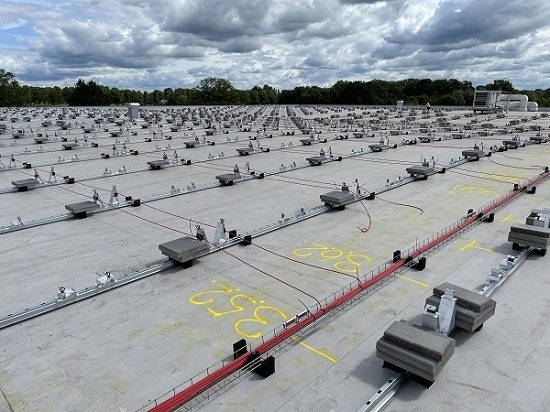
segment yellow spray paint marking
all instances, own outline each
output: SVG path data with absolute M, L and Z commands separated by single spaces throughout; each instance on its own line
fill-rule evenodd
M 479 186 L 473 185 L 455 184 L 457 185 L 452 186 L 452 190 L 455 191 L 478 193 L 489 195 L 498 195 L 500 192 L 496 190 L 483 187 Z
M 398 274 L 395 275 L 400 278 L 417 284 L 422 286 L 426 288 L 430 288 L 431 287 L 427 284 L 405 276 Z
M 491 249 L 478 246 L 473 246 L 477 243 L 477 239 L 474 239 L 469 243 L 461 248 L 460 247 L 460 251 L 463 251 L 469 248 L 470 248 L 487 251 L 489 252 L 493 252 L 493 250 Z
M 511 213 L 507 215 L 500 221 L 503 223 L 510 221 L 510 220 L 513 215 Z M 511 222 L 520 223 L 524 223 L 524 221 L 519 220 L 515 219 L 517 220 L 511 220 Z M 532 199 L 531 197 L 530 199 Z
M 252 296 L 242 293 L 239 288 L 234 289 L 213 279 L 212 284 L 215 285 L 212 289 L 200 291 L 190 296 L 188 300 L 191 304 L 202 306 L 215 318 L 224 318 L 228 315 L 234 322 L 234 330 L 240 335 L 249 338 L 256 339 L 262 336 L 262 329 L 269 324 L 279 324 L 287 319 L 286 313 L 279 308 L 265 304 L 264 300 L 258 300 Z M 233 316 L 238 313 L 241 315 L 235 320 Z
M 303 258 L 311 258 L 323 263 L 328 262 L 333 263 L 333 268 L 341 272 L 348 273 L 356 273 L 357 269 L 366 263 L 370 263 L 372 259 L 370 256 L 352 251 L 346 251 L 333 247 L 327 246 L 323 244 L 315 242 L 309 242 L 310 247 L 302 247 L 293 249 L 292 253 L 295 256 Z
M 503 223 L 507 222 L 512 216 L 511 212 L 510 214 L 506 215 L 502 220 Z
M 528 177 L 522 177 L 507 175 L 492 174 L 480 173 L 479 176 L 481 178 L 501 181 L 505 179 L 510 183 L 518 183 L 527 178 Z
M 323 357 L 333 363 L 337 363 L 336 359 L 333 358 L 327 354 L 311 346 L 300 340 L 294 336 L 292 336 L 292 339 L 296 342 L 315 353 Z

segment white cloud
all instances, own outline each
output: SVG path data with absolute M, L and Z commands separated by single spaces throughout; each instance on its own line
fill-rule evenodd
M 80 78 L 91 79 L 112 87 L 142 89 L 193 87 L 203 78 L 211 76 L 227 78 L 236 87 L 245 89 L 257 85 L 269 84 L 279 89 L 305 85 L 329 86 L 339 80 L 401 79 L 410 77 L 455 78 L 485 84 L 496 78 L 506 78 L 519 88 L 548 88 L 550 75 L 549 52 L 547 46 L 550 42 L 550 9 L 543 0 L 387 0 L 303 0 L 148 0 L 0 1 L 0 53 L 3 57 L 1 67 L 13 72 L 22 83 L 72 85 Z

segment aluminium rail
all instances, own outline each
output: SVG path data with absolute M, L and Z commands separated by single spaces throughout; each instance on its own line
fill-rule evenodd
M 171 260 L 166 262 L 158 263 L 134 273 L 126 274 L 119 277 L 112 277 L 110 282 L 105 284 L 98 284 L 87 287 L 70 295 L 66 298 L 51 300 L 29 308 L 0 317 L 0 329 L 6 328 L 44 314 L 116 288 L 127 284 L 161 272 L 175 265 Z M 326 212 L 331 209 L 329 206 L 319 206 L 312 209 L 305 210 L 300 214 L 237 236 L 229 239 L 223 245 L 217 246 L 213 246 L 208 250 L 194 257 L 199 258 L 239 244 L 248 236 L 252 239 L 305 220 Z M 65 220 L 73 214 L 68 214 L 51 217 L 48 222 L 49 223 Z M 26 227 L 32 227 L 32 224 L 25 224 Z M 207 188 L 198 188 L 195 190 L 203 190 Z M 169 195 L 162 195 L 168 197 Z
M 357 412 L 378 412 L 384 408 L 398 392 L 408 384 L 410 375 L 408 372 L 397 373 L 397 374 L 391 378 L 363 405 L 359 408 Z M 505 274 L 497 282 L 488 282 L 478 293 L 483 296 L 488 297 L 495 293 L 498 288 L 514 273 L 535 249 L 532 247 L 527 247 L 515 258 L 510 269 L 506 270 Z
M 75 291 L 59 296 L 55 299 L 45 302 L 35 307 L 27 308 L 22 311 L 15 313 L 11 313 L 0 319 L 0 329 L 5 328 L 53 311 L 68 305 L 79 302 L 94 296 L 155 274 L 174 266 L 173 261 L 164 261 L 130 274 L 125 275 L 121 277 L 105 283 L 96 282 L 96 285 Z
M 30 228 L 74 218 L 74 214 L 69 213 L 54 216 L 41 218 L 22 223 L 5 226 L 0 226 L 0 235 L 11 232 Z M 179 189 L 175 191 L 157 195 L 152 195 L 141 199 L 141 203 L 145 203 L 177 196 L 193 192 L 219 187 L 220 183 L 212 183 L 199 186 L 195 188 Z M 295 165 L 264 172 L 264 176 L 271 176 L 302 169 L 309 167 L 315 167 L 308 162 L 304 162 Z M 98 210 L 89 212 L 89 215 L 131 206 L 133 205 L 133 201 L 121 202 L 116 206 L 112 206 Z M 365 151 L 349 155 L 329 158 L 322 163 L 327 163 L 345 159 L 358 157 L 363 155 L 373 153 L 372 151 Z M 415 180 L 407 177 L 398 182 L 381 188 L 375 193 L 382 193 L 400 186 Z M 109 175 L 94 176 L 83 179 L 75 180 L 75 183 L 86 180 L 90 180 L 102 177 L 118 176 L 143 171 L 141 170 L 130 170 L 122 173 L 116 172 Z M 251 175 L 243 174 L 243 178 L 233 181 L 236 183 L 257 178 L 258 175 Z M 468 159 L 464 159 L 445 166 L 448 169 L 461 165 L 469 161 Z M 64 184 L 65 182 L 49 183 L 42 186 L 36 186 L 32 188 L 54 186 L 60 184 Z M 211 160 L 219 160 L 220 158 L 214 159 L 201 159 L 190 164 L 191 165 L 204 162 Z M 280 150 L 287 149 L 290 147 L 280 147 L 272 150 Z M 9 192 L 16 192 L 17 188 L 9 188 Z M 181 165 L 172 165 L 167 167 L 188 166 L 180 164 Z M 0 189 L 0 194 L 4 189 Z M 232 156 L 230 157 L 236 157 L 241 155 Z
M 171 267 L 171 260 L 165 268 L 164 263 L 155 265 L 160 269 L 146 268 L 132 274 L 126 274 L 119 277 L 112 277 L 109 284 L 97 284 L 83 289 L 72 295 L 67 299 L 55 299 L 8 315 L 0 318 L 0 329 L 8 327 L 47 313 L 57 309 L 77 302 L 152 275 Z M 217 246 L 215 245 L 203 253 L 199 254 L 194 258 L 199 258 L 241 243 L 246 237 L 255 238 L 285 227 L 298 223 L 326 212 L 333 209 L 329 206 L 317 206 L 302 213 L 239 235 L 226 241 L 223 245 Z M 33 222 L 14 226 L 15 229 L 21 226 L 28 228 L 45 224 L 57 222 L 72 218 L 72 214 L 68 213 Z M 404 178 L 395 185 L 382 187 L 377 193 L 381 193 L 401 186 L 416 179 L 412 178 Z M 346 204 L 358 202 L 370 197 L 371 193 L 364 193 Z M 170 197 L 178 194 L 169 193 L 160 195 L 150 199 L 145 199 L 144 202 Z M 130 206 L 131 202 L 115 207 L 103 209 L 93 214 L 122 207 Z M 202 187 L 198 187 L 192 191 L 204 190 L 219 184 L 213 184 Z M 279 170 L 271 174 L 283 173 Z M 254 179 L 251 174 L 247 179 Z M 302 167 L 310 167 L 306 165 Z M 2 232 L 0 227 L 0 235 Z
M 103 156 L 81 157 L 32 164 L 33 167 L 39 167 L 59 165 L 81 162 L 105 159 Z M 271 139 L 270 137 L 264 136 L 257 136 L 254 138 L 244 138 L 235 140 L 223 141 L 216 141 L 215 145 L 242 143 L 252 141 L 257 141 L 263 139 Z M 184 146 L 178 146 L 161 148 L 139 152 L 139 154 L 151 154 L 171 150 L 190 149 L 184 141 Z M 14 156 L 23 156 L 33 154 L 52 153 L 56 152 L 61 153 L 67 153 L 66 149 L 59 149 L 55 150 L 38 150 L 34 151 L 13 153 Z M 108 153 L 110 158 L 116 158 L 134 156 L 128 148 L 126 152 L 115 154 Z M 19 170 L 24 170 L 26 166 L 17 166 L 13 167 L 1 167 L 0 171 Z M 154 139 L 149 143 L 157 143 L 173 140 L 171 139 Z M 198 147 L 213 146 L 205 141 L 202 142 L 198 141 Z M 122 142 L 120 143 L 114 143 L 119 145 L 124 143 L 131 144 L 148 143 L 150 142 Z M 94 148 L 95 147 L 79 146 L 78 149 Z M 185 136 L 180 139 L 189 139 L 194 136 Z M 100 147 L 107 147 L 111 148 L 113 144 L 108 144 Z M 61 140 L 56 143 L 64 143 Z M 313 143 L 320 143 L 319 140 Z M 12 154 L 5 154 L 10 157 Z M 277 150 L 275 148 L 271 149 L 269 150 Z M 338 139 L 334 138 L 329 141 Z
M 308 309 L 306 316 L 300 319 L 296 319 L 296 323 L 273 332 L 273 337 L 267 339 L 261 338 L 261 343 L 254 347 L 250 344 L 250 350 L 232 361 L 213 371 L 207 369 L 206 376 L 199 379 L 186 382 L 187 386 L 177 393 L 173 389 L 173 395 L 161 402 L 156 399 L 143 407 L 151 407 L 150 412 L 171 412 L 181 407 L 223 380 L 239 372 L 248 365 L 248 361 L 264 354 L 291 338 L 297 333 L 308 327 L 334 310 L 358 296 L 366 289 L 377 284 L 411 261 L 421 256 L 465 230 L 471 225 L 477 223 L 483 219 L 485 215 L 499 209 L 533 186 L 545 180 L 550 176 L 550 172 L 545 172 L 529 180 L 522 185 L 498 198 L 492 203 L 469 215 L 447 229 L 436 237 L 430 239 L 421 245 L 410 249 L 398 260 L 369 278 L 358 279 L 357 286 L 340 295 L 330 302 L 325 302 L 324 306 L 317 305 L 312 310 Z M 391 386 L 395 389 L 404 382 L 400 379 L 395 379 L 399 381 Z

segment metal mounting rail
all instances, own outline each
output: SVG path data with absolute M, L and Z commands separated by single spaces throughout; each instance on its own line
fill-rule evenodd
M 103 157 L 96 157 L 84 157 L 59 161 L 45 162 L 34 164 L 32 166 L 40 167 L 64 164 L 77 162 L 97 160 L 103 159 Z M 67 153 L 67 150 L 63 149 L 57 149 L 53 150 L 38 150 L 25 152 L 9 153 L 5 155 L 10 156 L 20 156 L 34 154 L 51 153 L 55 152 L 62 153 Z M 188 148 L 185 144 L 182 146 L 177 146 L 168 148 L 143 151 L 139 154 L 149 154 L 170 150 L 188 149 Z M 217 145 L 246 142 L 248 141 L 266 139 L 271 139 L 268 137 L 260 136 L 253 139 L 245 139 L 233 141 L 221 141 L 215 143 Z M 128 149 L 128 153 L 110 154 L 112 158 L 132 156 Z M 10 167 L 0 168 L 0 172 L 3 171 L 24 169 L 25 168 L 20 166 L 18 167 Z M 173 139 L 152 139 L 150 143 L 156 142 L 157 143 L 175 140 Z M 125 143 L 128 144 L 139 144 L 146 143 L 145 141 L 141 142 L 129 141 L 131 142 L 120 142 L 115 144 L 120 145 Z M 176 137 L 176 139 L 190 139 L 195 136 L 184 136 L 182 137 Z M 198 146 L 210 146 L 205 142 L 199 142 Z M 66 143 L 61 140 L 47 142 L 49 143 Z M 79 146 L 78 149 L 93 148 L 90 146 Z M 100 146 L 112 148 L 112 143 L 111 143 Z
M 512 266 L 508 270 L 504 271 L 503 276 L 496 282 L 488 282 L 479 292 L 479 294 L 488 297 L 495 293 L 497 289 L 501 287 L 504 282 L 513 274 L 528 257 L 536 248 L 531 247 L 527 247 L 521 251 L 521 252 L 514 260 L 511 264 Z
M 391 378 L 378 390 L 376 394 L 371 397 L 357 412 L 377 412 L 383 409 L 391 400 L 409 381 L 409 372 L 397 374 Z M 489 297 L 506 281 L 511 274 L 517 270 L 522 263 L 526 260 L 529 255 L 533 252 L 534 248 L 530 247 L 523 250 L 515 259 L 513 265 L 498 282 L 489 283 L 479 291 L 479 294 Z
M 391 400 L 409 381 L 409 372 L 400 373 L 389 379 L 387 383 L 382 386 L 357 412 L 377 412 L 383 409 Z M 515 258 L 510 269 L 507 269 L 499 281 L 487 283 L 478 293 L 489 298 L 520 266 L 535 249 L 532 247 L 527 247 Z
M 32 190 L 48 187 L 69 184 L 73 184 L 86 181 L 96 180 L 129 174 L 145 172 L 152 170 L 148 166 L 147 167 L 124 170 L 125 171 L 117 170 L 95 175 L 85 176 L 74 180 L 74 183 L 69 183 L 64 180 L 60 180 L 59 182 L 42 182 L 32 187 Z M 203 159 L 195 160 L 192 164 L 202 163 L 215 160 L 235 158 L 241 156 L 238 154 L 233 155 L 226 155 L 220 158 Z M 100 157 L 98 158 L 85 158 L 61 162 L 56 164 L 63 164 L 91 160 L 96 160 L 103 159 Z M 13 193 L 18 191 L 18 189 L 14 187 L 6 187 L 4 188 L 0 188 L 0 194 Z M 164 166 L 164 168 L 168 168 L 188 166 L 186 163 L 178 163 L 180 162 Z M 129 156 L 133 156 L 129 153 L 127 154 L 109 155 L 115 158 Z M 164 149 L 148 152 L 144 152 L 144 154 L 163 152 Z M 36 167 L 48 166 L 54 163 L 45 164 L 37 164 Z M 21 168 L 11 168 L 10 170 L 18 170 Z M 27 173 L 29 177 L 34 176 L 30 173 Z M 179 148 L 172 148 L 171 150 L 176 150 Z
M 229 362 L 221 362 L 218 368 L 214 367 L 210 368 L 178 386 L 179 393 L 175 389 L 148 403 L 139 409 L 150 408 L 150 412 L 166 412 L 173 411 L 187 404 L 214 386 L 237 373 L 246 366 L 248 360 L 265 354 L 272 350 L 330 313 L 356 298 L 369 288 L 382 282 L 395 272 L 411 262 L 411 259 L 416 259 L 442 244 L 481 220 L 489 213 L 497 210 L 536 184 L 541 182 L 550 177 L 550 172 L 545 172 L 525 182 L 522 186 L 499 197 L 489 204 L 446 228 L 436 236 L 406 251 L 398 261 L 394 261 L 365 276 L 358 277 L 356 285 L 349 285 L 349 289 L 342 289 L 341 293 L 334 294 L 322 305 L 318 302 L 316 306 L 308 309 L 303 317 L 296 317 L 296 321 L 289 325 L 283 324 L 281 328 L 274 329 L 271 337 L 262 336 L 258 345 L 249 344 L 248 352 Z M 407 382 L 406 375 L 401 378 L 396 379 L 397 383 L 393 384 L 393 391 L 389 390 L 386 392 L 396 394 L 396 388 Z M 387 400 L 376 402 L 380 410 L 393 396 L 386 396 Z
M 118 278 L 112 278 L 106 283 L 97 283 L 93 286 L 79 291 L 72 291 L 70 293 L 51 301 L 43 303 L 32 308 L 27 308 L 20 312 L 14 314 L 12 313 L 3 318 L 0 318 L 0 329 L 16 324 L 40 315 L 50 312 L 59 308 L 88 298 L 107 291 L 144 278 L 160 272 L 175 264 L 171 261 L 167 261 L 141 270 L 132 274 L 128 274 Z M 301 214 L 255 230 L 230 239 L 224 245 L 211 247 L 208 251 L 194 257 L 197 258 L 202 257 L 241 243 L 247 235 L 254 238 L 313 217 L 332 209 L 328 206 L 319 206 Z M 51 217 L 52 221 L 59 221 L 67 219 L 67 215 L 62 215 L 55 217 Z M 368 196 L 368 193 L 350 202 L 350 203 L 362 200 Z M 469 223 L 474 223 L 475 219 Z
M 18 224 L 14 224 L 7 226 L 0 226 L 0 235 L 7 233 L 57 222 L 74 218 L 71 213 L 49 217 L 41 218 Z M 210 183 L 193 188 L 179 189 L 167 193 L 149 196 L 141 199 L 141 203 L 146 203 L 208 189 L 219 187 L 219 183 Z M 309 167 L 315 167 L 307 162 L 303 162 L 295 165 L 264 172 L 264 176 L 271 176 L 302 169 Z M 396 188 L 402 186 L 415 180 L 415 178 L 409 177 L 405 177 L 398 181 L 393 182 L 376 190 L 375 193 L 382 193 Z M 133 201 L 121 202 L 117 205 L 100 209 L 89 213 L 90 216 L 95 214 L 126 207 L 133 206 Z M 468 162 L 468 159 L 462 159 L 446 166 L 447 170 L 461 165 Z M 243 174 L 242 178 L 233 182 L 237 183 L 257 178 L 256 175 L 249 175 Z M 141 171 L 140 170 L 132 170 L 122 173 L 116 172 L 102 177 L 118 176 Z M 342 156 L 342 159 L 358 157 L 373 152 L 365 152 Z M 368 198 L 370 194 L 367 193 L 350 202 L 351 203 Z M 59 183 L 47 183 L 43 187 L 64 184 L 64 181 Z M 78 181 L 90 180 L 98 178 L 100 176 L 92 176 Z M 332 158 L 322 163 L 336 162 L 338 158 Z M 203 162 L 214 159 L 197 160 L 195 163 Z M 430 175 L 440 173 L 437 171 L 433 171 Z M 9 191 L 13 192 L 18 189 L 10 188 Z M 288 147 L 278 149 L 288 149 Z
M 57 298 L 43 303 L 37 306 L 27 308 L 20 312 L 15 314 L 11 313 L 0 319 L 0 329 L 14 325 L 74 303 L 84 300 L 102 293 L 155 274 L 174 266 L 173 261 L 163 261 L 136 272 L 124 275 L 118 278 L 109 278 L 105 283 L 97 281 L 96 285 L 77 291 L 67 289 L 63 292 L 59 293 Z
M 401 373 L 388 380 L 366 403 L 357 410 L 357 412 L 377 412 L 383 409 L 387 404 L 408 382 L 409 373 L 405 372 L 406 373 Z
M 112 279 L 108 284 L 97 284 L 77 292 L 62 299 L 56 299 L 16 313 L 12 313 L 0 319 L 0 329 L 16 324 L 47 313 L 67 305 L 72 304 L 123 285 L 139 280 L 157 273 L 173 265 L 172 260 L 164 263 L 148 267 L 135 273 Z M 255 238 L 277 230 L 300 222 L 331 210 L 331 206 L 318 206 L 291 217 L 285 218 L 279 221 L 229 239 L 222 245 L 214 245 L 208 250 L 201 254 L 196 255 L 195 258 L 199 258 L 239 244 L 248 236 Z M 13 226 L 14 230 L 42 225 L 48 223 L 52 223 L 73 218 L 71 213 Z M 367 198 L 371 194 L 363 194 L 349 203 L 353 203 Z M 166 194 L 144 201 L 150 201 L 173 196 L 173 194 Z M 406 183 L 402 182 L 392 187 L 384 187 L 380 192 L 392 189 Z M 197 187 L 194 191 L 207 189 L 218 185 L 214 184 L 207 187 Z M 106 208 L 94 213 L 105 211 L 112 209 Z M 253 179 L 253 176 L 247 176 L 247 179 Z M 131 204 L 119 206 L 125 207 Z M 415 180 L 411 177 L 409 181 Z M 274 174 L 282 171 L 275 171 Z

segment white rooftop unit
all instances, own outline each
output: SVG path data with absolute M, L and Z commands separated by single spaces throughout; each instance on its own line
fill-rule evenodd
M 534 102 L 527 102 L 527 110 L 530 112 L 538 112 L 538 103 Z
M 136 119 L 140 117 L 139 110 L 140 104 L 138 103 L 129 103 L 128 106 L 128 115 L 130 119 Z
M 521 94 L 502 94 L 498 96 L 498 105 L 502 107 L 504 110 L 515 111 L 526 112 L 528 107 L 528 96 Z
M 474 113 L 478 111 L 483 113 L 484 112 L 490 113 L 495 112 L 500 110 L 498 103 L 498 99 L 501 94 L 501 91 L 485 90 L 475 90 L 474 97 L 473 105 L 473 109 Z

